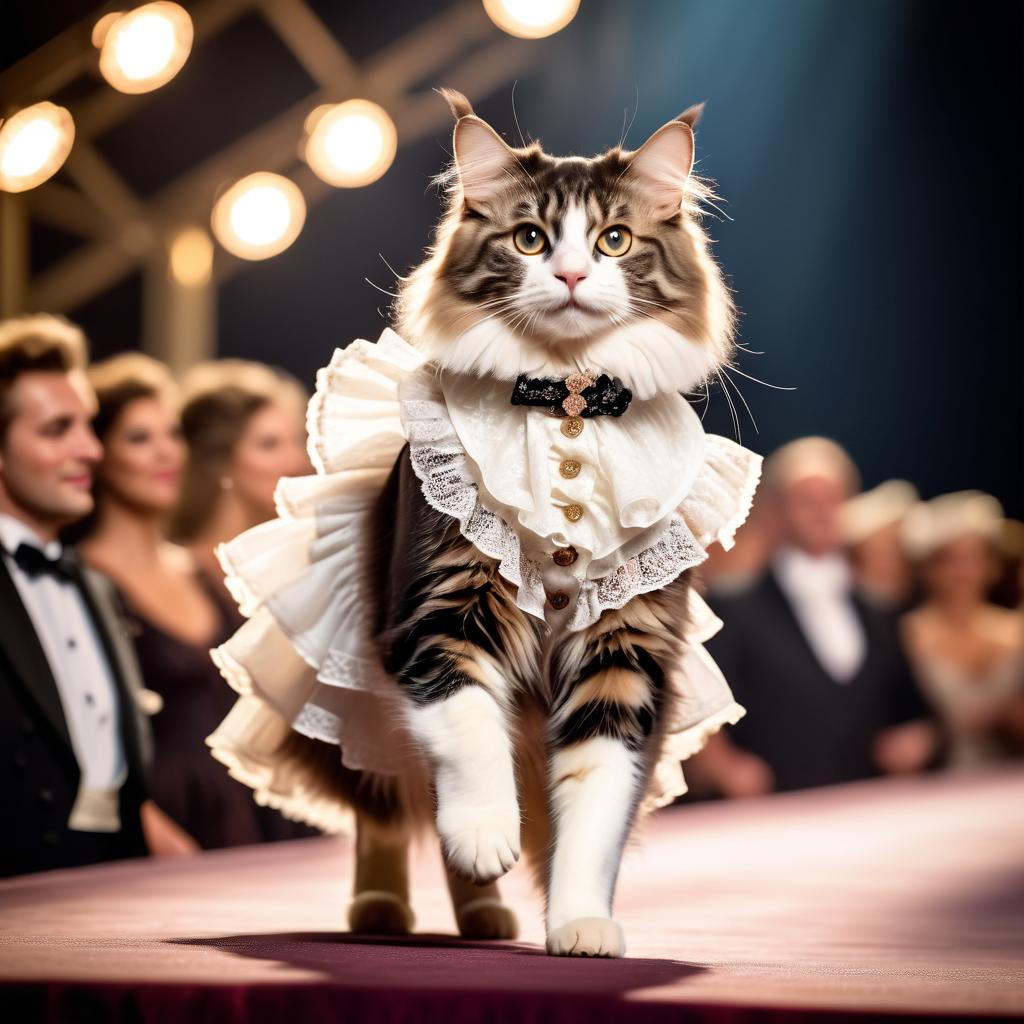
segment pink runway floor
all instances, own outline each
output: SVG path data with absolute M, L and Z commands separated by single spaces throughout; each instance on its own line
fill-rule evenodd
M 517 866 L 503 886 L 521 917 L 523 940 L 506 944 L 462 943 L 454 937 L 436 849 L 428 845 L 416 854 L 414 902 L 421 934 L 404 941 L 352 937 L 342 931 L 352 861 L 349 843 L 324 839 L 206 854 L 196 859 L 140 862 L 24 877 L 0 883 L 0 1019 L 5 1021 L 232 1022 L 338 1022 L 671 1021 L 704 1022 L 963 1019 L 1024 1016 L 1024 771 L 870 783 L 740 803 L 693 806 L 664 812 L 650 821 L 623 868 L 617 915 L 626 929 L 630 956 L 622 961 L 552 959 L 543 955 L 540 910 L 525 869 Z

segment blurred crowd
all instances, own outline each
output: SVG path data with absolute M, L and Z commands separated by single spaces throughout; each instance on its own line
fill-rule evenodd
M 829 438 L 807 437 L 788 443 L 768 457 L 754 508 L 730 552 L 714 547 L 702 574 L 706 597 L 725 625 L 707 645 L 748 714 L 732 730 L 718 734 L 686 768 L 692 794 L 737 797 L 847 782 L 879 775 L 973 768 L 1024 754 L 1024 524 L 1006 519 L 996 498 L 977 491 L 957 492 L 922 501 L 912 483 L 893 479 L 862 493 L 859 472 L 848 454 Z
M 136 352 L 89 365 L 82 331 L 61 318 L 39 315 L 0 322 L 0 755 L 14 775 L 0 791 L 0 876 L 148 854 L 172 854 L 309 835 L 312 831 L 254 803 L 250 791 L 213 760 L 204 742 L 235 700 L 209 656 L 242 622 L 215 554 L 217 545 L 275 516 L 274 493 L 279 478 L 311 472 L 305 448 L 305 391 L 292 377 L 262 365 L 232 359 L 205 363 L 176 380 L 165 365 Z M 706 597 L 726 625 L 708 645 L 748 715 L 687 764 L 691 791 L 698 796 L 745 796 L 892 774 L 970 768 L 1024 752 L 1024 620 L 1020 611 L 1024 526 L 1006 521 L 995 498 L 970 491 L 921 502 L 910 483 L 895 480 L 861 494 L 858 470 L 838 444 L 822 438 L 803 438 L 770 455 L 752 515 L 729 552 L 714 548 L 702 574 Z
M 39 315 L 0 322 L 0 752 L 15 774 L 0 796 L 0 819 L 6 823 L 0 851 L 0 875 L 141 855 L 172 854 L 313 834 L 253 801 L 251 791 L 212 759 L 204 741 L 232 706 L 234 696 L 208 655 L 242 624 L 214 551 L 219 544 L 275 515 L 274 492 L 279 478 L 311 472 L 305 450 L 305 391 L 288 375 L 259 364 L 230 360 L 203 363 L 176 381 L 165 365 L 136 352 L 89 365 L 82 331 L 60 318 Z

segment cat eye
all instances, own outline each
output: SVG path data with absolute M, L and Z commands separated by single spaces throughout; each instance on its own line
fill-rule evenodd
M 545 251 L 548 246 L 548 241 L 543 231 L 537 226 L 528 224 L 518 227 L 513 234 L 513 241 L 517 250 L 525 255 L 537 255 Z
M 605 229 L 597 239 L 597 249 L 604 255 L 618 257 L 625 255 L 631 247 L 632 239 L 632 233 L 626 226 L 619 225 Z

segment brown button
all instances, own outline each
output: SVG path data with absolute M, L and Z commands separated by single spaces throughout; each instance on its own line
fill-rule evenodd
M 571 504 L 563 507 L 563 513 L 569 522 L 576 522 L 580 520 L 584 513 L 584 509 L 582 505 L 576 504 Z
M 570 545 L 564 548 L 559 548 L 554 551 L 552 555 L 553 562 L 558 565 L 564 567 L 572 565 L 578 559 L 578 553 L 574 547 Z
M 564 591 L 556 591 L 548 595 L 549 602 L 554 609 L 559 610 L 563 609 L 569 604 L 569 597 Z
M 566 459 L 561 462 L 559 469 L 561 475 L 565 478 L 575 478 L 581 471 L 582 465 L 578 460 L 572 459 Z
M 584 427 L 584 420 L 577 416 L 569 416 L 562 421 L 560 428 L 562 433 L 569 438 L 576 438 L 582 434 Z

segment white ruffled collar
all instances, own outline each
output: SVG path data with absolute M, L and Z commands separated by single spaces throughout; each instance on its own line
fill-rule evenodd
M 690 492 L 705 459 L 706 437 L 699 419 L 686 400 L 676 393 L 664 393 L 647 400 L 634 400 L 622 417 L 600 416 L 586 419 L 583 434 L 568 440 L 559 430 L 563 420 L 538 408 L 512 405 L 510 383 L 461 374 L 442 373 L 438 379 L 451 422 L 479 477 L 478 483 L 491 501 L 513 515 L 521 528 L 548 545 L 572 545 L 598 559 L 607 557 L 633 537 L 668 517 Z M 557 471 L 559 461 L 572 457 L 583 462 L 583 469 L 576 479 L 562 480 Z M 569 527 L 561 508 L 576 502 L 587 508 L 583 519 Z

